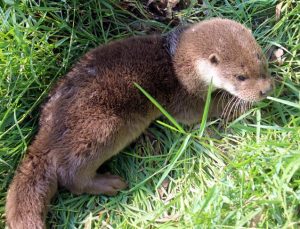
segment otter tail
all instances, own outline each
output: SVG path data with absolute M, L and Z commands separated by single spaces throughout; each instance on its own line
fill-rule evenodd
M 47 211 L 47 205 L 49 204 L 50 200 L 57 190 L 57 177 L 55 165 L 51 160 L 48 153 L 40 151 L 33 147 L 30 147 L 26 157 L 19 167 L 8 192 L 6 204 L 6 213 L 7 225 L 12 229 L 42 229 L 46 228 L 45 223 L 45 219 Z

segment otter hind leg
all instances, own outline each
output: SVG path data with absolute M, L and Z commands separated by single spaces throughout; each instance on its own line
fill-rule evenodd
M 62 166 L 60 166 L 58 174 L 59 178 L 59 184 L 63 186 L 73 193 L 76 194 L 80 194 L 85 193 L 97 195 L 102 194 L 110 196 L 115 195 L 121 190 L 127 188 L 127 183 L 119 176 L 108 173 L 98 173 L 97 171 L 101 165 L 117 152 L 119 152 L 109 146 L 109 149 L 102 148 L 101 150 L 97 149 L 86 150 L 86 153 L 81 152 L 76 158 L 72 155 L 71 159 L 63 160 Z
M 85 193 L 92 194 L 96 195 L 101 194 L 112 196 L 116 195 L 119 191 L 124 189 L 127 188 L 127 184 L 125 180 L 121 177 L 117 175 L 113 175 L 109 173 L 101 174 L 96 173 L 90 174 L 86 174 L 82 173 L 82 169 L 81 171 L 73 175 L 72 179 L 69 179 L 68 183 L 61 184 L 70 191 L 75 194 L 80 194 Z
M 96 174 L 90 181 L 87 185 L 84 190 L 85 193 L 94 194 L 104 194 L 109 196 L 113 196 L 117 194 L 118 192 L 119 191 L 124 189 L 127 187 L 127 183 L 120 176 L 108 174 Z
M 117 120 L 109 122 L 98 122 L 88 125 L 91 127 L 81 130 L 80 135 L 76 132 L 63 140 L 66 144 L 60 143 L 62 145 L 68 145 L 68 149 L 63 150 L 66 152 L 59 154 L 63 155 L 59 163 L 59 183 L 75 194 L 87 193 L 92 194 L 98 194 L 115 195 L 118 191 L 127 187 L 126 182 L 118 176 L 107 174 L 98 174 L 97 171 L 100 166 L 111 157 L 115 155 L 127 145 L 139 136 L 142 132 L 149 124 L 152 119 L 148 117 L 137 116 L 135 119 L 131 118 L 130 120 L 122 121 Z M 70 142 L 72 143 L 70 148 Z

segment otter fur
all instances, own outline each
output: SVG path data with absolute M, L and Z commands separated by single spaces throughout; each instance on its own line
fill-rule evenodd
M 209 85 L 211 82 L 213 88 L 226 91 L 243 102 L 251 102 L 263 99 L 272 88 L 272 81 L 269 75 L 267 62 L 262 51 L 249 30 L 242 25 L 231 20 L 216 18 L 174 30 L 165 35 L 153 35 L 132 37 L 128 39 L 112 42 L 89 51 L 71 70 L 66 76 L 61 79 L 50 93 L 48 100 L 42 107 L 38 132 L 28 149 L 27 153 L 17 170 L 8 192 L 6 206 L 7 225 L 12 229 L 44 229 L 48 204 L 60 185 L 75 194 L 88 193 L 93 194 L 116 195 L 118 191 L 127 187 L 126 182 L 119 176 L 108 174 L 97 174 L 97 169 L 107 160 L 116 154 L 139 136 L 149 125 L 162 114 L 133 84 L 137 83 L 150 94 L 174 117 L 180 122 L 188 124 L 200 122 Z M 219 117 L 224 111 L 225 104 L 218 104 L 218 94 L 213 94 L 209 116 Z

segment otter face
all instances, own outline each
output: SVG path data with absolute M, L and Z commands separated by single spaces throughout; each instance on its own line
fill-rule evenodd
M 174 67 L 178 78 L 186 89 L 194 93 L 201 93 L 202 88 L 212 83 L 214 89 L 222 89 L 243 101 L 252 102 L 258 101 L 266 97 L 273 87 L 272 80 L 268 71 L 268 67 L 266 59 L 260 47 L 256 41 L 250 30 L 241 24 L 232 20 L 216 18 L 200 22 L 184 30 L 176 41 L 176 51 L 173 55 Z
M 207 86 L 212 82 L 213 88 L 225 90 L 239 99 L 250 102 L 258 101 L 264 98 L 272 89 L 272 81 L 268 69 L 267 62 L 259 45 L 256 41 L 250 30 L 241 24 L 231 20 L 215 18 L 198 23 L 183 31 L 178 42 L 176 52 L 174 56 L 175 70 L 181 82 L 191 91 L 197 91 L 197 88 L 203 89 L 203 81 Z
M 252 52 L 247 55 L 246 61 L 242 57 L 242 53 L 240 60 L 230 58 L 230 56 L 223 57 L 217 53 L 213 53 L 206 59 L 199 59 L 196 64 L 197 71 L 208 85 L 211 81 L 214 89 L 224 89 L 231 94 L 245 101 L 252 102 L 258 101 L 266 97 L 273 89 L 273 82 L 268 71 L 267 63 L 265 58 L 261 52 Z

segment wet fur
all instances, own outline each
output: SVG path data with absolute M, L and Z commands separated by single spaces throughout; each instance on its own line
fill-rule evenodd
M 18 169 L 8 192 L 6 207 L 6 216 L 8 226 L 13 229 L 45 228 L 46 207 L 56 191 L 58 186 L 62 186 L 77 194 L 84 193 L 114 195 L 120 190 L 126 188 L 126 182 L 117 176 L 108 174 L 97 174 L 96 171 L 102 163 L 117 153 L 141 134 L 153 120 L 157 119 L 161 114 L 134 85 L 134 81 L 149 93 L 176 118 L 181 122 L 189 124 L 200 121 L 207 90 L 207 83 L 200 79 L 195 70 L 194 65 L 196 57 L 193 52 L 189 52 L 189 45 L 196 46 L 200 44 L 204 47 L 203 39 L 193 40 L 194 44 L 185 44 L 185 39 L 189 40 L 186 34 L 182 36 L 188 27 L 171 33 L 166 36 L 156 35 L 135 37 L 101 46 L 87 53 L 57 85 L 50 94 L 47 103 L 43 106 L 40 119 L 40 128 L 29 148 L 27 154 Z M 225 104 L 219 105 L 219 94 L 213 97 L 211 116 L 219 116 L 222 112 Z M 207 59 L 209 54 L 216 50 L 201 48 L 198 55 Z

